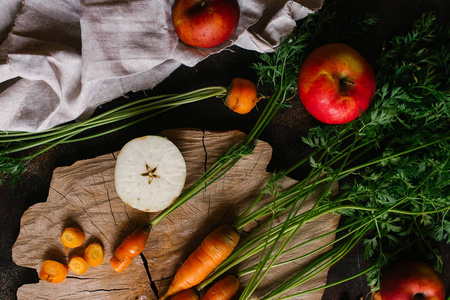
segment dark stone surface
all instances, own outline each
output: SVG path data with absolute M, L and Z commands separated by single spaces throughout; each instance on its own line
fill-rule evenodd
M 25 210 L 35 203 L 46 201 L 49 185 L 54 168 L 71 164 L 80 159 L 90 158 L 120 149 L 124 143 L 134 137 L 146 134 L 155 134 L 167 128 L 192 127 L 214 130 L 239 129 L 248 133 L 260 112 L 254 111 L 248 115 L 240 116 L 232 113 L 222 104 L 220 98 L 183 107 L 131 128 L 89 141 L 68 145 L 59 146 L 31 161 L 20 185 L 14 189 L 7 184 L 0 187 L 0 211 L 4 214 L 0 219 L 0 299 L 15 299 L 17 290 L 21 285 L 38 281 L 36 271 L 15 265 L 11 258 L 12 246 L 18 236 L 20 225 L 20 219 Z M 417 17 L 424 12 L 435 10 L 440 20 L 446 22 L 450 12 L 449 0 L 398 0 L 394 1 L 382 0 L 377 1 L 339 0 L 336 7 L 339 11 L 355 13 L 377 13 L 381 19 L 370 33 L 353 42 L 351 46 L 358 50 L 370 61 L 374 60 L 382 46 L 382 42 L 397 34 L 405 33 Z M 232 51 L 226 51 L 210 57 L 193 68 L 181 67 L 152 91 L 146 91 L 146 95 L 189 91 L 196 88 L 213 85 L 228 85 L 233 77 L 244 77 L 256 81 L 257 77 L 250 65 L 257 60 L 255 53 L 232 47 Z M 305 111 L 301 104 L 293 99 L 291 109 L 280 112 L 260 138 L 269 142 L 274 149 L 273 158 L 269 167 L 269 171 L 288 167 L 306 152 L 300 139 L 315 122 Z M 349 282 L 327 289 L 322 300 L 353 300 L 365 298 L 369 291 L 365 278 L 363 275 Z M 364 263 L 361 247 L 357 247 L 354 251 L 334 266 L 329 273 L 329 282 L 342 279 L 363 269 Z M 448 289 L 450 285 L 449 247 L 442 247 L 444 258 L 444 279 Z M 115 100 L 99 109 L 104 110 L 129 100 L 125 97 Z M 144 91 L 126 96 L 133 98 L 144 98 Z M 302 178 L 301 170 L 292 177 Z

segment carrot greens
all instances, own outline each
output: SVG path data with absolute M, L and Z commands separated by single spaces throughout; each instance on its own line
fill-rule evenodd
M 214 86 L 204 88 L 181 94 L 159 95 L 133 101 L 107 111 L 83 121 L 67 123 L 51 128 L 37 132 L 6 131 L 0 131 L 0 186 L 6 179 L 16 185 L 20 180 L 21 175 L 26 169 L 27 163 L 39 155 L 60 144 L 64 144 L 88 140 L 126 128 L 185 104 L 191 103 L 214 97 L 222 97 L 226 95 L 227 87 Z
M 242 238 L 234 253 L 217 268 L 199 287 L 205 286 L 223 274 L 237 267 L 239 278 L 250 278 L 239 299 L 250 299 L 264 279 L 275 268 L 300 261 L 313 254 L 322 253 L 259 299 L 285 299 L 292 298 L 366 274 L 369 286 L 376 291 L 379 287 L 380 277 L 386 267 L 400 256 L 417 255 L 428 258 L 439 272 L 442 262 L 437 246 L 437 242 L 450 243 L 450 138 L 448 127 L 450 117 L 449 74 L 450 56 L 447 52 L 450 42 L 448 32 L 438 24 L 434 15 L 430 13 L 421 16 L 407 35 L 393 38 L 383 49 L 376 64 L 378 89 L 372 105 L 361 117 L 350 123 L 338 126 L 321 125 L 313 128 L 303 140 L 311 149 L 311 154 L 284 172 L 277 173 L 267 182 L 267 186 L 243 214 L 235 220 L 234 227 L 241 229 L 258 219 L 260 225 Z M 369 265 L 365 270 L 348 278 L 320 287 L 299 291 L 298 287 L 330 267 L 343 258 L 359 243 L 363 243 L 365 257 Z M 337 229 L 297 245 L 291 245 L 292 240 L 303 226 L 325 214 L 340 214 L 343 218 L 343 224 Z M 282 187 L 278 181 L 303 164 L 310 164 L 310 173 L 291 187 Z M 335 239 L 296 258 L 285 260 L 283 256 L 306 244 L 335 235 Z M 253 256 L 259 257 L 255 265 L 242 270 L 238 267 Z M 340 183 L 338 196 L 329 193 L 336 182 Z M 307 196 L 317 192 L 315 204 L 308 203 Z M 314 24 L 315 15 L 301 24 Z M 262 201 L 267 195 L 273 199 L 268 203 Z M 266 72 L 271 68 L 260 66 L 260 70 Z M 327 27 L 323 24 L 314 28 Z M 317 33 L 310 31 L 313 36 Z
M 401 255 L 407 255 L 414 247 L 416 254 L 423 253 L 440 270 L 442 263 L 436 242 L 450 243 L 450 137 L 448 127 L 450 116 L 450 53 L 450 30 L 439 25 L 434 15 L 430 13 L 422 16 L 414 25 L 410 33 L 394 38 L 383 47 L 379 58 L 373 65 L 377 75 L 377 90 L 370 108 L 356 120 L 342 125 L 321 125 L 310 129 L 303 141 L 311 150 L 309 155 L 301 159 L 289 169 L 275 173 L 260 194 L 234 222 L 232 228 L 245 232 L 233 252 L 195 288 L 201 290 L 226 273 L 237 270 L 237 277 L 249 279 L 239 299 L 250 299 L 271 272 L 280 267 L 307 259 L 308 262 L 259 299 L 285 299 L 292 298 L 366 274 L 369 286 L 378 290 L 380 277 L 387 265 Z M 378 19 L 373 16 L 338 16 L 330 4 L 319 12 L 301 20 L 292 35 L 286 38 L 276 52 L 259 54 L 261 61 L 253 66 L 259 74 L 259 84 L 273 88 L 256 123 L 244 140 L 234 146 L 214 163 L 196 182 L 185 190 L 170 207 L 162 211 L 147 224 L 149 229 L 222 176 L 244 156 L 252 153 L 258 138 L 278 111 L 286 107 L 297 91 L 298 70 L 305 57 L 314 49 L 327 43 L 350 40 L 365 32 Z M 15 176 L 20 174 L 23 165 L 29 160 L 57 144 L 79 141 L 110 132 L 106 131 L 82 137 L 77 136 L 86 130 L 136 116 L 140 117 L 112 130 L 123 128 L 184 103 L 225 95 L 226 88 L 213 87 L 181 95 L 171 95 L 144 99 L 116 109 L 83 122 L 64 125 L 35 134 L 18 132 L 0 133 L 0 169 Z M 366 269 L 345 279 L 324 286 L 298 291 L 299 287 L 338 262 L 360 242 L 364 246 L 365 256 L 369 265 Z M 341 226 L 299 244 L 292 243 L 305 225 L 329 214 L 342 215 Z M 282 180 L 294 171 L 306 166 L 310 172 L 291 186 L 284 187 Z M 326 242 L 315 249 L 309 250 L 294 258 L 283 258 L 289 253 L 323 238 Z M 9 155 L 39 145 L 46 147 L 28 157 L 16 159 Z M 242 264 L 257 257 L 255 265 L 240 268 Z M 243 230 L 255 222 L 259 224 L 248 233 Z

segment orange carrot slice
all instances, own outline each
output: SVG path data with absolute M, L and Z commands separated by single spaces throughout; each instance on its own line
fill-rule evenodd
M 90 267 L 94 267 L 98 266 L 103 263 L 104 257 L 104 250 L 101 244 L 97 243 L 92 243 L 85 249 L 84 258 L 85 260 Z
M 52 283 L 59 283 L 65 280 L 68 273 L 68 267 L 65 265 L 59 262 L 51 260 L 47 260 L 42 263 L 41 268 L 39 274 L 39 278 L 42 280 Z
M 88 267 L 88 265 L 86 261 L 83 257 L 77 255 L 73 255 L 69 260 L 68 264 L 68 268 L 72 271 L 77 274 L 83 274 L 87 271 Z
M 61 240 L 64 246 L 68 248 L 75 248 L 81 246 L 84 242 L 85 239 L 85 235 L 83 231 L 78 228 L 72 227 L 67 227 L 69 228 L 65 228 L 61 235 Z

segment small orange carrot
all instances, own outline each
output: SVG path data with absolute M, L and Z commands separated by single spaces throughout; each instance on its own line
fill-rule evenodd
M 252 110 L 257 103 L 261 98 L 258 98 L 255 84 L 251 81 L 246 79 L 238 78 L 234 78 L 231 83 L 228 89 L 227 95 L 225 101 L 225 105 L 226 105 L 235 112 L 241 114 L 246 114 Z
M 145 247 L 151 228 L 148 224 L 144 226 L 137 229 L 125 238 L 123 242 L 116 249 L 113 254 L 113 257 L 111 257 L 110 262 L 116 272 L 119 273 L 126 269 L 131 263 L 133 259 L 143 251 Z
M 373 291 L 372 294 L 372 298 L 375 300 L 382 300 L 381 295 L 382 294 L 378 291 Z
M 239 281 L 234 275 L 229 275 L 224 278 L 220 280 L 216 283 L 210 288 L 206 292 L 201 299 L 204 300 L 229 300 L 235 295 L 239 288 Z
M 199 295 L 196 289 L 194 288 L 189 288 L 191 289 L 185 290 L 171 297 L 170 300 L 199 300 Z
M 126 257 L 122 260 L 119 260 L 113 256 L 110 260 L 110 263 L 115 271 L 118 273 L 122 272 L 124 270 L 130 265 L 133 260 L 132 258 Z
M 190 288 L 198 284 L 208 275 L 224 260 L 231 254 L 239 240 L 239 234 L 235 229 L 228 225 L 222 225 L 212 232 L 203 240 L 201 244 L 186 260 L 177 271 L 173 280 L 166 293 L 160 300 L 166 299 L 171 296 L 179 292 Z
M 59 283 L 65 280 L 68 273 L 68 267 L 65 265 L 59 262 L 51 260 L 47 260 L 42 263 L 41 268 L 39 274 L 39 278 L 42 280 L 52 283 Z
M 94 267 L 98 266 L 103 263 L 104 257 L 104 250 L 102 245 L 98 243 L 92 243 L 85 249 L 84 258 L 85 260 L 90 267 Z
M 76 255 L 74 255 L 70 257 L 68 264 L 68 268 L 72 271 L 77 274 L 83 274 L 87 271 L 88 267 L 88 263 L 86 261 L 83 257 Z
M 65 228 L 61 235 L 61 240 L 64 246 L 68 248 L 75 248 L 80 246 L 84 243 L 85 237 L 85 235 L 83 231 L 78 228 L 72 227 L 67 227 L 69 228 Z

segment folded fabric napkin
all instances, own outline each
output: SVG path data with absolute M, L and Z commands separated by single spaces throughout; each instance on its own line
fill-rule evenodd
M 234 45 L 246 49 L 261 52 L 274 51 L 284 37 L 290 34 L 298 20 L 321 8 L 324 0 L 285 1 L 255 0 L 238 0 L 241 12 L 238 28 L 230 40 L 215 48 L 201 49 L 188 46 L 179 41 L 172 24 L 171 9 L 175 0 L 4 0 L 3 9 L 0 15 L 0 130 L 40 131 L 75 119 L 88 117 L 96 107 L 128 92 L 154 88 L 181 65 L 192 66 L 212 55 Z

